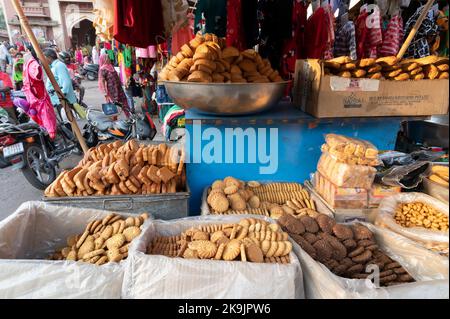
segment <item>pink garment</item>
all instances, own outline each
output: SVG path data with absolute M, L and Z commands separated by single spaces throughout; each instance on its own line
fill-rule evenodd
M 101 92 L 106 93 L 106 89 L 103 84 L 103 72 L 101 71 L 105 70 L 111 72 L 115 72 L 115 70 L 113 66 L 110 62 L 108 55 L 104 54 L 103 53 L 100 57 L 99 62 L 99 76 L 98 82 L 99 88 Z
M 139 58 L 150 58 L 154 59 L 157 58 L 156 46 L 150 46 L 147 48 L 136 48 L 136 57 Z
M 152 45 L 148 47 L 148 54 L 149 58 L 156 59 L 157 57 L 157 53 L 156 46 Z
M 75 54 L 76 56 L 76 60 L 79 64 L 83 64 L 83 54 L 81 50 L 77 50 Z
M 175 55 L 180 51 L 182 46 L 187 43 L 188 43 L 195 37 L 193 31 L 193 27 L 191 26 L 191 22 L 193 25 L 193 19 L 189 19 L 189 23 L 185 23 L 184 27 L 182 22 L 180 23 L 175 26 L 172 31 L 172 54 Z
M 37 61 L 33 57 L 24 65 L 23 78 L 23 91 L 30 106 L 29 110 L 30 114 L 36 114 L 35 117 L 37 124 L 46 129 L 52 139 L 56 138 L 57 128 L 57 121 L 55 112 L 49 96 L 45 87 L 43 76 L 43 70 Z
M 335 39 L 335 28 L 334 30 L 335 19 L 333 14 L 331 5 L 326 5 L 324 6 L 325 14 L 326 12 L 325 18 L 327 29 L 327 33 L 328 37 L 327 46 L 324 54 L 324 58 L 326 59 L 330 59 L 334 58 L 333 51 Z

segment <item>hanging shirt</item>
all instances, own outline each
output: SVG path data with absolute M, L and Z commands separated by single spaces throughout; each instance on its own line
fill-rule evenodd
M 227 27 L 226 40 L 227 46 L 232 46 L 236 48 L 241 51 L 246 50 L 245 43 L 245 36 L 243 28 L 242 17 L 242 5 L 241 0 L 228 0 L 227 5 Z
M 423 21 L 423 22 L 411 43 L 408 49 L 405 54 L 405 57 L 421 58 L 430 55 L 430 51 L 429 40 L 436 36 L 438 31 L 438 27 L 432 15 L 428 14 Z M 405 25 L 404 36 L 407 37 L 415 24 L 424 8 L 424 6 L 422 6 L 416 10 L 416 11 L 409 19 Z M 432 12 L 430 9 L 430 13 Z
M 351 21 L 347 21 L 344 25 L 337 30 L 334 48 L 334 56 L 338 57 L 341 56 L 350 56 L 352 60 L 357 60 L 356 40 L 355 29 L 355 24 Z
M 41 67 L 37 61 L 33 58 L 32 58 L 27 61 L 24 68 L 23 91 L 30 106 L 28 112 L 30 114 L 34 114 L 33 119 L 37 124 L 46 129 L 52 139 L 56 136 L 57 128 L 56 116 L 49 96 L 46 89 L 43 78 L 43 72 Z
M 383 42 L 383 39 L 381 25 L 382 25 L 381 20 L 381 15 L 378 6 L 374 6 L 374 12 L 368 16 L 368 21 L 365 23 L 368 24 L 367 34 L 365 46 L 366 50 L 365 51 L 365 58 L 377 58 L 378 54 L 379 46 L 381 46 Z
M 180 51 L 182 46 L 185 44 L 190 42 L 195 36 L 193 32 L 193 31 L 194 18 L 192 14 L 188 19 L 188 20 L 182 23 L 180 21 L 174 28 L 172 34 L 172 54 L 175 55 Z
M 161 0 L 115 0 L 114 38 L 122 43 L 137 47 L 146 47 L 150 45 L 156 45 L 156 36 L 162 36 L 164 32 L 164 27 L 162 11 Z
M 0 107 L 6 108 L 10 108 L 13 107 L 13 103 L 11 99 L 11 95 L 10 92 L 4 92 L 0 93 Z M 9 75 L 7 73 L 3 72 L 0 71 L 0 87 L 13 89 L 13 85 Z
M 327 47 L 328 39 L 328 26 L 326 23 L 327 19 L 325 10 L 322 8 L 318 8 L 311 16 L 307 21 L 306 30 L 305 42 L 307 43 L 307 47 L 306 52 L 307 58 L 314 59 L 323 59 Z
M 99 62 L 99 53 L 96 46 L 94 46 L 92 50 L 92 62 L 93 64 L 97 64 L 98 66 Z
M 379 56 L 393 56 L 397 55 L 403 40 L 403 20 L 400 14 L 393 16 L 388 25 L 383 37 L 383 43 L 379 50 Z
M 356 35 L 357 49 L 357 55 L 358 59 L 361 59 L 365 57 L 365 48 L 366 40 L 368 35 L 367 20 L 368 14 L 366 11 L 362 11 L 364 12 L 361 12 L 356 21 L 355 26 Z
M 226 37 L 227 13 L 227 0 L 199 0 L 197 5 L 195 19 L 195 32 L 201 30 L 202 13 L 205 16 L 206 24 L 205 33 L 212 33 L 220 37 Z
M 325 60 L 326 59 L 331 59 L 335 56 L 333 56 L 333 52 L 335 37 L 335 32 L 334 27 L 335 19 L 332 10 L 331 6 L 328 4 L 324 6 L 323 7 L 323 8 L 325 12 L 325 22 L 327 29 L 327 43 L 324 55 Z

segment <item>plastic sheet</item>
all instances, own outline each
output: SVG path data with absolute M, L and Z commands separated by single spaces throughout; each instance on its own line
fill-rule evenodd
M 380 161 L 378 159 L 378 150 L 372 143 L 359 139 L 347 137 L 342 135 L 333 134 L 329 134 L 325 136 L 326 143 L 322 147 L 322 151 L 330 154 L 336 161 L 352 165 L 359 165 L 376 166 L 380 165 Z
M 448 254 L 449 248 L 449 232 L 444 232 L 429 230 L 421 227 L 407 228 L 397 224 L 394 218 L 395 213 L 398 206 L 403 203 L 421 202 L 433 207 L 442 213 L 448 216 L 449 214 L 449 206 L 446 204 L 428 195 L 421 193 L 402 193 L 383 200 L 379 207 L 375 222 L 376 225 L 387 228 L 403 236 L 407 237 L 429 249 L 436 250 Z
M 237 222 L 247 216 L 204 216 L 169 222 L 155 221 L 150 224 L 136 244 L 136 249 L 129 257 L 130 266 L 126 269 L 122 294 L 123 298 L 151 299 L 155 298 L 168 299 L 176 298 L 183 299 L 201 299 L 205 298 L 216 299 L 257 299 L 278 298 L 283 299 L 304 298 L 303 279 L 300 264 L 295 254 L 291 253 L 291 264 L 287 265 L 275 264 L 262 264 L 246 262 L 232 262 L 205 260 L 192 260 L 145 254 L 148 243 L 156 236 L 172 236 L 177 235 L 189 228 L 204 224 L 226 223 Z
M 307 299 L 408 299 L 449 299 L 449 283 L 448 276 L 449 262 L 447 258 L 440 256 L 425 249 L 408 239 L 392 232 L 369 224 L 364 224 L 375 234 L 378 244 L 382 250 L 404 267 L 417 282 L 385 288 L 378 288 L 368 280 L 348 279 L 336 276 L 322 264 L 317 262 L 308 255 L 298 244 L 294 244 L 294 250 L 300 260 L 304 275 L 305 291 Z
M 324 152 L 321 157 L 318 164 L 318 171 L 326 178 L 338 187 L 351 188 L 360 188 L 369 189 L 372 187 L 377 171 L 375 168 L 369 166 L 355 165 L 350 165 L 339 162 L 329 155 L 329 153 Z
M 87 299 L 94 298 L 117 299 L 121 297 L 121 290 L 125 265 L 126 261 L 119 264 L 107 264 L 101 267 L 80 262 L 62 261 L 50 261 L 44 260 L 57 249 L 64 247 L 68 236 L 75 234 L 82 233 L 89 221 L 105 217 L 109 212 L 52 206 L 39 202 L 30 202 L 22 204 L 15 213 L 4 220 L 0 222 L 0 298 L 13 298 L 52 299 L 56 298 L 73 299 L 78 298 Z

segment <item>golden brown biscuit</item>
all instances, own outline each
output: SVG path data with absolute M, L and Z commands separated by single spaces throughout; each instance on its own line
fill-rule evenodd
M 227 261 L 231 261 L 235 259 L 239 256 L 241 244 L 239 240 L 233 239 L 227 244 L 226 245 L 223 254 L 223 260 Z

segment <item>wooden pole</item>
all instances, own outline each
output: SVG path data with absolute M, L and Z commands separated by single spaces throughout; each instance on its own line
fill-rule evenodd
M 400 50 L 397 56 L 398 59 L 402 59 L 402 58 L 406 52 L 410 44 L 414 38 L 419 29 L 422 24 L 423 21 L 430 10 L 434 3 L 434 0 L 428 0 L 428 1 L 424 7 L 424 9 L 415 24 Z
M 58 96 L 72 127 L 72 129 L 78 140 L 81 146 L 84 153 L 88 152 L 88 148 L 79 128 L 77 123 L 73 115 L 71 108 L 69 104 L 65 98 L 63 93 L 60 87 L 56 81 L 54 76 L 47 61 L 31 28 L 20 4 L 18 0 L 13 0 L 12 2 L 15 9 L 18 15 L 21 24 L 24 31 L 30 40 L 35 51 L 49 79 L 52 84 L 55 91 Z

